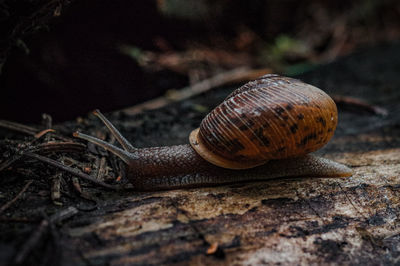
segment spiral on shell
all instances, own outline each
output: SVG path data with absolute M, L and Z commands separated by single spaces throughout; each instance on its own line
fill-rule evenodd
M 296 79 L 274 75 L 266 75 L 244 85 L 233 92 L 219 105 L 206 116 L 201 123 L 199 128 L 193 131 L 190 136 L 190 143 L 200 156 L 206 160 L 220 167 L 235 169 L 251 168 L 265 163 L 270 160 L 284 158 L 297 157 L 317 150 L 326 144 L 334 134 L 338 120 L 337 109 L 333 100 L 323 91 L 313 86 Z

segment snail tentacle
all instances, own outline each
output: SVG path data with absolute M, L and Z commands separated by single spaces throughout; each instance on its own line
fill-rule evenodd
M 93 111 L 93 114 L 97 116 L 102 121 L 112 134 L 126 151 L 131 152 L 138 150 L 122 135 L 108 119 L 97 109 L 98 110 Z
M 79 132 L 75 132 L 74 131 L 73 136 L 78 138 L 83 139 L 101 147 L 111 152 L 117 156 L 126 163 L 129 163 L 133 158 L 133 154 L 129 152 L 119 148 L 114 145 L 111 144 L 97 138 Z

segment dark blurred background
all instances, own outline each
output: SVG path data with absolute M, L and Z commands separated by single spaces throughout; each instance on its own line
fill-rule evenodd
M 317 66 L 331 61 L 363 47 L 400 39 L 400 0 L 325 1 L 321 0 L 296 1 L 286 0 L 253 1 L 231 0 L 144 0 L 140 1 L 122 0 L 106 1 L 84 0 L 0 0 L 0 90 L 0 119 L 5 119 L 33 123 L 40 121 L 42 113 L 48 113 L 57 121 L 73 119 L 96 108 L 109 111 L 127 107 L 164 94 L 168 90 L 181 88 L 217 74 L 243 66 L 254 68 L 266 68 L 273 72 L 294 75 L 309 71 Z

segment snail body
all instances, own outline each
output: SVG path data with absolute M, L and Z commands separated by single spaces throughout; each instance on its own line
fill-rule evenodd
M 127 164 L 126 174 L 136 190 L 155 190 L 205 186 L 253 180 L 295 176 L 351 176 L 351 170 L 344 165 L 308 154 L 324 146 L 333 135 L 338 121 L 336 105 L 330 97 L 320 89 L 295 79 L 272 75 L 266 75 L 244 85 L 232 93 L 218 106 L 205 117 L 198 128 L 191 133 L 189 139 L 190 144 L 182 145 L 138 149 L 133 147 L 99 111 L 94 112 L 105 124 L 123 147 L 122 149 L 103 141 L 81 133 L 74 133 L 75 136 L 92 142 L 114 153 Z

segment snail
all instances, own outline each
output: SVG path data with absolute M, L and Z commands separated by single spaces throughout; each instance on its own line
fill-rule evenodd
M 136 190 L 143 191 L 207 186 L 255 180 L 262 180 L 281 177 L 311 176 L 318 177 L 342 177 L 351 176 L 351 170 L 345 165 L 309 154 L 325 145 L 333 136 L 338 120 L 336 105 L 332 99 L 322 90 L 298 80 L 273 74 L 269 74 L 247 83 L 233 92 L 203 119 L 198 129 L 193 130 L 189 137 L 190 144 L 163 147 L 137 148 L 133 147 L 110 122 L 107 118 L 98 111 L 93 112 L 98 116 L 119 142 L 123 149 L 83 133 L 75 132 L 74 136 L 91 142 L 113 153 L 126 163 L 126 175 Z

